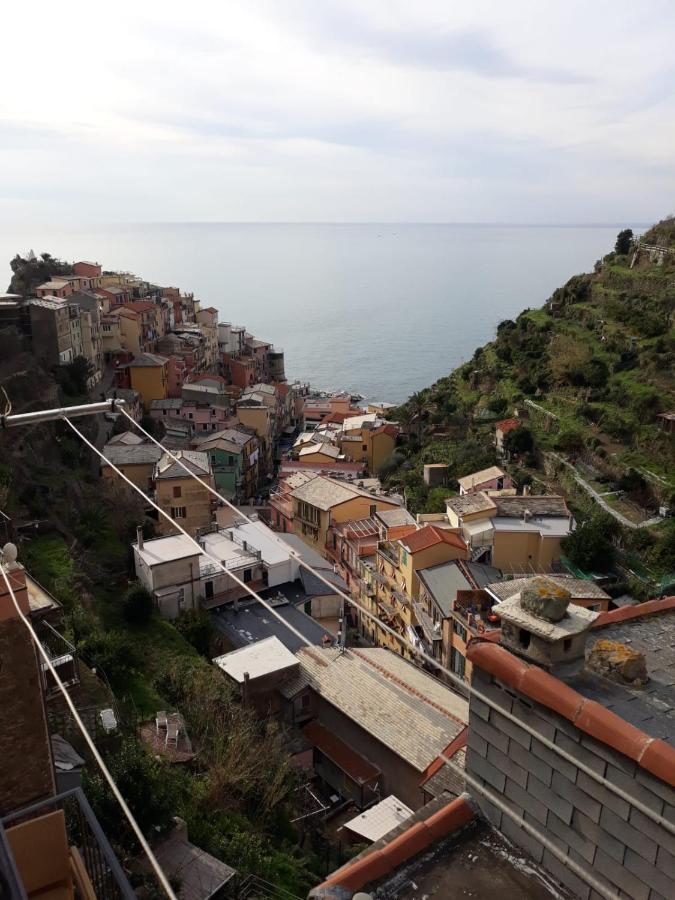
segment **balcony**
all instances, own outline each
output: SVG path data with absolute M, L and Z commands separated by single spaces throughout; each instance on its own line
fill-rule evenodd
M 396 567 L 399 565 L 399 557 L 398 550 L 390 541 L 382 541 L 378 543 L 377 552 L 382 555 L 387 562 Z
M 128 900 L 136 897 L 82 790 L 77 788 L 30 806 L 15 811 L 0 820 L 0 874 L 6 878 L 10 887 L 8 896 L 15 900 L 49 895 L 52 900 L 66 900 L 76 895 L 84 900 Z
M 45 620 L 39 624 L 38 630 L 40 641 L 50 658 L 52 664 L 66 686 L 75 686 L 80 680 L 79 665 L 76 648 Z M 59 693 L 59 689 L 47 664 L 42 661 L 41 666 L 44 692 L 47 699 Z

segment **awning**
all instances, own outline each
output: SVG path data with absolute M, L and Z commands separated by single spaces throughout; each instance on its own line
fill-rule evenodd
M 303 733 L 309 741 L 356 783 L 360 785 L 367 784 L 378 779 L 382 772 L 317 721 L 310 723 L 303 729 Z

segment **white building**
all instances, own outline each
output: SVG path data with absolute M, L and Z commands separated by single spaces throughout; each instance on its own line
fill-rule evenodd
M 181 534 L 147 540 L 140 539 L 133 547 L 136 573 L 139 580 L 154 596 L 161 614 L 171 620 L 187 609 L 202 608 L 214 608 L 247 596 L 246 589 L 218 566 L 213 560 L 220 562 L 240 580 L 256 591 L 294 581 L 298 577 L 299 567 L 292 549 L 262 522 L 256 521 L 250 524 L 245 522 L 222 529 L 215 528 L 198 538 L 205 552 L 198 551 L 193 542 Z

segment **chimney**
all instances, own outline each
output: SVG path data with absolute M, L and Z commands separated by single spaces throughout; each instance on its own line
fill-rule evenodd
M 571 603 L 571 593 L 554 580 L 545 576 L 536 576 L 517 594 L 493 607 L 493 612 L 501 617 L 501 642 L 508 650 L 528 661 L 558 674 L 570 675 L 580 671 L 584 664 L 586 640 L 590 627 L 599 614 Z
M 137 526 L 136 530 L 137 544 L 138 550 L 143 550 L 144 546 L 143 530 L 142 526 Z
M 523 522 L 526 523 L 530 521 L 532 517 L 532 513 L 531 510 L 526 508 L 523 512 Z

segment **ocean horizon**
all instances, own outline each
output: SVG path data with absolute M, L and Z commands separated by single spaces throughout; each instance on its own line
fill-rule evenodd
M 158 284 L 177 286 L 218 309 L 220 320 L 239 324 L 285 351 L 287 378 L 308 381 L 319 390 L 348 390 L 369 399 L 400 402 L 470 358 L 476 348 L 492 338 L 499 321 L 517 316 L 524 308 L 541 306 L 555 289 L 578 272 L 591 271 L 595 261 L 612 249 L 619 224 L 364 223 L 234 223 L 191 222 L 96 225 L 67 228 L 44 224 L 0 229 L 0 291 L 10 282 L 10 259 L 17 254 L 49 252 L 64 259 L 96 259 L 107 269 L 130 271 Z

